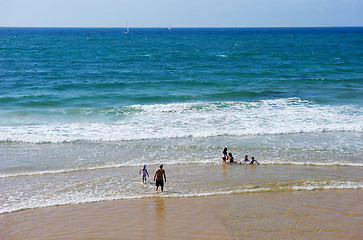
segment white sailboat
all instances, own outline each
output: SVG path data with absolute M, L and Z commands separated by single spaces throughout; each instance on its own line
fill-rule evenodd
M 129 33 L 129 29 L 128 22 L 127 23 L 127 27 L 124 33 L 127 34 Z

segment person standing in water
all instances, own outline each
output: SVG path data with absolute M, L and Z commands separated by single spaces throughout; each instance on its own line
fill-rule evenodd
M 142 179 L 143 183 L 146 183 L 146 176 L 149 177 L 148 170 L 147 172 L 146 166 L 148 165 L 144 164 L 142 169 L 139 170 L 139 174 L 143 175 L 142 176 Z
M 222 163 L 226 163 L 227 157 L 227 148 L 224 148 L 222 155 Z
M 164 179 L 166 183 L 166 178 L 165 171 L 162 164 L 160 164 L 159 169 L 156 170 L 154 176 L 154 180 L 156 183 L 156 193 L 158 190 L 159 185 L 161 188 L 162 193 L 163 191 L 164 183 Z

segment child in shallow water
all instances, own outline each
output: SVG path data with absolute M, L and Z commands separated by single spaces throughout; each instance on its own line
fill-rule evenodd
M 229 152 L 228 157 L 228 159 L 230 163 L 235 163 L 234 159 L 231 152 L 230 154 Z
M 245 155 L 245 156 L 244 160 L 240 162 L 240 164 L 245 163 L 247 163 L 251 161 L 248 159 L 248 155 Z
M 226 163 L 227 155 L 227 148 L 224 148 L 222 155 L 222 162 L 225 163 Z
M 139 170 L 139 174 L 141 174 L 143 184 L 144 183 L 146 183 L 146 176 L 149 177 L 148 170 L 147 172 L 146 166 L 148 165 L 144 164 L 142 169 Z
M 253 163 L 259 164 L 261 163 L 257 162 L 258 161 L 253 158 L 255 157 L 252 157 L 251 160 L 252 161 L 248 164 L 255 164 Z

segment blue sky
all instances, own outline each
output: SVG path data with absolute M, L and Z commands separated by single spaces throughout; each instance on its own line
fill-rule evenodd
M 330 26 L 363 26 L 363 0 L 178 0 L 54 0 L 0 0 L 0 27 L 7 27 L 120 27 L 125 26 L 128 22 L 130 27 L 165 27 L 169 25 L 173 27 L 299 27 Z

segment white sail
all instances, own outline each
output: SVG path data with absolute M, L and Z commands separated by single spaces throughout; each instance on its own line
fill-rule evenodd
M 128 23 L 127 21 L 127 26 L 125 32 L 124 31 L 125 34 L 129 33 L 129 28 Z

